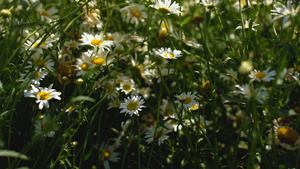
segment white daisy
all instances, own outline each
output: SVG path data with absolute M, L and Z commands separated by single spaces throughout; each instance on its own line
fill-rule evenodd
M 274 138 L 275 136 L 275 144 L 280 146 L 288 150 L 296 150 L 300 148 L 300 139 L 299 135 L 297 131 L 291 127 L 287 126 L 281 126 L 277 124 L 275 124 L 274 126 L 273 124 L 273 129 L 270 129 L 268 132 L 268 137 L 270 138 Z M 273 143 L 272 139 L 270 139 L 269 144 L 272 145 Z M 274 137 L 273 132 L 273 130 L 275 135 Z
M 142 98 L 141 96 L 130 96 L 132 97 L 128 97 L 124 99 L 124 103 L 121 103 L 120 109 L 124 109 L 119 113 L 126 113 L 125 116 L 128 112 L 129 113 L 131 117 L 134 114 L 138 116 L 139 116 L 139 111 L 142 111 L 141 107 L 142 108 L 147 107 L 143 105 L 145 102 Z
M 251 19 L 247 20 L 245 20 L 244 29 L 247 30 L 251 27 L 250 26 Z M 260 25 L 253 22 L 252 25 L 252 30 L 254 31 L 258 31 L 253 27 Z M 235 29 L 237 30 L 238 29 L 242 30 L 242 26 L 239 26 Z
M 215 7 L 222 2 L 219 0 L 202 0 L 201 3 L 203 5 L 209 9 L 213 9 Z
M 104 40 L 103 32 L 102 32 L 99 34 L 95 35 L 89 34 L 85 32 L 82 34 L 82 38 L 79 40 L 82 41 L 81 45 L 88 45 L 93 47 L 103 49 L 101 50 L 107 49 L 105 50 L 110 50 L 110 48 L 113 44 L 113 42 L 112 41 L 108 41 Z
M 99 159 L 103 161 L 104 168 L 106 169 L 110 169 L 109 161 L 114 162 L 118 162 L 120 158 L 121 153 L 115 152 L 113 151 L 115 151 L 115 147 L 113 146 L 105 145 L 103 143 L 99 149 Z
M 271 71 L 269 71 L 270 67 L 267 68 L 267 69 L 262 72 L 260 71 L 255 70 L 254 68 L 253 72 L 252 70 L 250 75 L 249 73 L 249 77 L 253 79 L 253 80 L 264 81 L 268 82 L 272 80 L 274 80 L 274 76 L 276 75 L 276 71 L 275 70 Z
M 36 69 L 33 71 L 29 70 L 25 70 L 25 73 L 20 75 L 20 79 L 24 80 L 24 83 L 27 84 L 28 84 L 29 81 L 29 84 L 33 84 L 34 86 L 38 86 L 40 85 L 40 81 L 44 79 L 48 73 L 46 70 L 38 68 L 34 68 Z
M 125 15 L 123 15 L 124 20 L 128 23 L 135 24 L 139 24 L 139 22 L 144 22 L 144 21 L 147 16 L 146 12 L 143 10 L 145 10 L 145 6 L 144 5 L 140 5 L 134 4 L 132 6 L 128 6 L 121 9 L 122 12 L 127 12 L 127 14 Z
M 157 139 L 158 143 L 158 145 L 162 145 L 160 144 L 162 143 L 170 137 L 167 135 L 170 131 L 169 129 L 164 127 L 160 126 L 155 129 L 156 127 L 156 123 L 155 125 L 148 128 L 145 134 L 146 134 L 145 137 L 147 139 L 146 141 L 148 144 L 152 142 L 152 141 Z M 154 131 L 156 130 L 156 132 Z
M 300 5 L 298 5 L 296 9 L 294 9 L 291 3 L 292 3 L 291 1 L 287 1 L 287 5 L 282 4 L 284 3 L 279 3 L 279 6 L 275 5 L 274 4 L 275 10 L 271 10 L 272 13 L 270 14 L 276 16 L 276 17 L 272 19 L 272 22 L 280 18 L 284 18 L 283 19 L 282 23 L 283 27 L 288 26 L 288 21 L 290 17 L 294 17 L 298 14 L 300 9 Z
M 65 47 L 67 47 L 67 49 L 74 48 L 78 49 L 79 45 L 79 42 L 78 42 L 74 40 L 68 40 L 70 41 L 66 41 L 64 44 Z
M 255 89 L 249 88 L 251 87 L 247 84 L 245 85 L 241 85 L 243 86 L 237 85 L 234 86 L 240 90 L 236 90 L 232 92 L 235 94 L 240 94 L 245 95 L 243 96 L 247 99 L 250 99 L 252 97 L 256 98 L 257 101 L 262 104 L 265 99 L 269 96 L 268 92 L 260 89 Z
M 156 0 L 155 5 L 150 5 L 150 7 L 156 8 L 158 11 L 164 14 L 168 14 L 166 15 L 173 14 L 177 14 L 181 13 L 179 4 L 175 2 L 172 3 L 172 0 L 167 0 L 161 1 L 163 0 Z
M 41 68 L 45 70 L 45 69 L 53 72 L 54 70 L 55 72 L 54 65 L 54 61 L 50 58 L 48 58 L 44 59 L 42 55 L 40 55 L 37 53 L 36 53 L 32 55 L 32 61 L 29 61 L 26 63 L 30 64 L 24 68 Z
M 51 22 L 53 18 L 54 20 L 57 16 L 53 14 L 55 14 L 59 11 L 54 7 L 49 8 L 51 9 L 46 10 L 44 9 L 42 4 L 41 4 L 37 6 L 37 10 L 40 15 L 41 15 L 41 19 L 42 21 L 46 20 L 50 22 Z
M 51 84 L 48 88 L 44 87 L 39 87 L 37 88 L 33 85 L 31 85 L 32 90 L 24 90 L 24 97 L 28 97 L 37 98 L 36 103 L 39 103 L 39 109 L 43 109 L 44 107 L 49 108 L 49 104 L 48 100 L 54 99 L 61 100 L 60 96 L 61 94 L 61 92 L 56 92 L 56 90 L 54 89 L 52 89 L 53 84 Z
M 35 33 L 35 35 L 30 37 L 29 38 L 24 44 L 24 48 L 27 50 L 34 51 L 38 53 L 38 54 L 42 54 L 43 53 L 43 49 L 47 49 L 51 47 L 52 47 L 52 40 L 49 38 L 44 39 L 41 37 L 40 37 L 39 33 Z
M 133 80 L 131 78 L 130 80 L 126 80 L 121 83 L 120 82 L 120 87 L 117 88 L 117 90 L 121 90 L 120 91 L 125 93 L 126 95 L 133 91 L 135 91 L 135 87 L 134 86 L 135 84 Z
M 182 56 L 182 52 L 178 50 L 174 49 L 176 50 L 173 50 L 170 48 L 165 49 L 167 48 L 160 48 L 162 49 L 158 49 L 155 53 L 160 56 L 167 59 L 177 59 L 177 58 Z
M 195 101 L 196 96 L 194 96 L 196 95 L 191 93 L 193 92 L 189 92 L 187 93 L 183 93 L 179 95 L 175 95 L 175 97 L 179 100 L 174 101 L 174 103 L 178 103 L 179 104 L 178 106 L 179 108 L 182 104 L 183 106 L 186 110 L 189 110 L 190 107 L 193 106 L 199 102 Z

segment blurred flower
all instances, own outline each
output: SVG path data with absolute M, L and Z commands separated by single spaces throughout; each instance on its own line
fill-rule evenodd
M 115 151 L 115 147 L 113 146 L 105 145 L 103 143 L 99 149 L 99 159 L 104 162 L 103 163 L 105 169 L 110 169 L 109 161 L 114 162 L 118 162 L 120 158 L 121 157 L 117 157 L 122 154 L 121 153 L 115 152 L 113 151 Z
M 247 20 L 245 20 L 244 29 L 247 30 L 251 27 L 250 26 L 251 19 Z M 253 27 L 260 25 L 253 22 L 252 25 L 252 30 L 254 31 L 258 31 Z M 235 29 L 237 30 L 238 29 L 242 30 L 242 26 L 239 26 Z
M 253 79 L 253 80 L 264 81 L 268 82 L 272 80 L 274 80 L 274 76 L 276 75 L 276 71 L 274 70 L 269 72 L 270 67 L 267 68 L 267 69 L 262 72 L 260 71 L 255 70 L 254 68 L 253 72 L 252 70 L 250 75 L 249 73 L 249 77 Z
M 281 126 L 277 124 L 275 124 L 274 126 L 273 124 L 273 129 L 270 129 L 268 135 L 269 138 L 273 138 L 275 137 L 275 143 L 277 145 L 279 145 L 284 148 L 288 150 L 296 150 L 300 148 L 300 138 L 298 132 L 292 128 L 287 126 Z M 268 142 L 271 146 L 273 142 L 273 140 L 272 139 Z M 273 133 L 272 130 L 274 130 L 274 132 L 275 136 L 273 136 L 272 133 Z
M 22 74 L 20 75 L 20 79 L 24 80 L 24 83 L 31 85 L 31 84 L 37 87 L 40 85 L 40 81 L 44 79 L 48 73 L 46 70 L 39 68 L 33 68 L 35 69 L 34 71 L 26 69 L 25 70 L 24 74 Z
M 179 100 L 174 101 L 174 103 L 178 103 L 179 104 L 178 106 L 179 108 L 182 104 L 183 106 L 187 111 L 191 106 L 195 106 L 193 105 L 197 104 L 197 101 L 195 101 L 196 96 L 194 96 L 196 95 L 191 93 L 193 92 L 189 92 L 187 93 L 183 93 L 179 95 L 175 95 L 175 97 Z
M 178 3 L 174 2 L 171 5 L 172 0 L 163 0 L 165 1 L 160 0 L 156 0 L 155 3 L 155 5 L 150 5 L 150 7 L 155 8 L 160 12 L 164 14 L 170 15 L 171 14 L 177 14 L 181 13 L 180 11 L 180 7 Z
M 202 0 L 200 3 L 209 9 L 213 9 L 215 7 L 222 2 L 219 0 Z
M 146 141 L 148 144 L 157 139 L 158 143 L 158 145 L 162 145 L 160 144 L 162 143 L 170 137 L 167 135 L 170 131 L 169 129 L 161 126 L 157 127 L 157 130 L 156 127 L 157 124 L 155 124 L 155 125 L 148 128 L 145 134 L 145 138 L 147 139 Z M 155 131 L 156 129 L 156 133 Z
M 40 15 L 41 15 L 41 19 L 42 21 L 46 20 L 50 22 L 51 22 L 53 18 L 54 20 L 57 16 L 53 14 L 55 14 L 59 11 L 54 7 L 49 8 L 51 9 L 46 10 L 44 9 L 42 4 L 40 4 L 37 6 L 37 10 Z
M 83 13 L 86 12 L 83 16 L 83 19 L 87 22 L 89 26 L 94 27 L 101 22 L 100 19 L 100 10 L 98 9 L 87 9 L 87 5 L 84 5 L 83 7 L 83 11 L 82 11 Z M 96 6 L 96 2 L 92 2 L 92 1 L 88 3 L 90 8 L 92 8 Z
M 32 90 L 24 90 L 24 97 L 28 97 L 37 98 L 36 103 L 39 103 L 39 109 L 43 109 L 44 107 L 49 108 L 49 104 L 48 100 L 54 99 L 61 100 L 60 96 L 61 94 L 61 92 L 56 92 L 56 90 L 54 89 L 52 89 L 53 84 L 51 84 L 48 88 L 44 87 L 39 87 L 37 88 L 33 85 L 31 85 Z
M 283 18 L 282 24 L 284 28 L 285 27 L 288 26 L 288 21 L 290 17 L 294 17 L 298 14 L 300 9 L 300 5 L 298 5 L 296 9 L 294 9 L 291 3 L 293 3 L 289 0 L 287 1 L 287 5 L 282 4 L 284 3 L 279 3 L 278 7 L 276 4 L 274 6 L 275 10 L 271 10 L 272 13 L 270 14 L 276 16 L 276 17 L 272 19 L 272 22 L 280 18 Z
M 235 94 L 240 94 L 245 95 L 243 96 L 247 99 L 249 99 L 253 97 L 260 103 L 262 104 L 264 99 L 266 99 L 269 95 L 267 91 L 264 91 L 260 89 L 255 89 L 249 88 L 251 87 L 247 84 L 245 85 L 241 85 L 243 86 L 237 85 L 234 86 L 240 90 L 236 90 L 232 92 Z
M 65 47 L 67 47 L 67 49 L 74 48 L 78 49 L 79 45 L 80 45 L 79 42 L 78 42 L 74 40 L 68 40 L 70 41 L 66 41 L 64 44 Z
M 54 126 L 50 126 L 51 122 L 52 124 L 53 119 L 50 115 L 46 114 L 44 115 L 40 115 L 39 119 L 37 121 L 36 119 L 35 125 L 35 129 L 34 131 L 36 135 L 37 135 L 42 132 L 43 132 L 49 127 L 51 127 L 51 129 L 48 133 L 48 130 L 45 134 L 45 136 L 49 137 L 53 137 L 58 126 L 54 124 Z
M 239 65 L 238 72 L 242 75 L 246 75 L 250 73 L 253 69 L 253 65 L 251 61 L 242 61 L 240 67 Z
M 126 95 L 130 93 L 131 92 L 136 90 L 134 86 L 135 84 L 133 80 L 131 78 L 130 80 L 126 80 L 120 83 L 120 87 L 117 88 L 117 90 L 121 90 L 122 93 L 123 91 Z
M 144 20 L 147 16 L 146 12 L 143 10 L 145 10 L 145 6 L 144 5 L 140 5 L 134 4 L 133 5 L 125 7 L 121 9 L 122 12 L 126 12 L 128 14 L 124 15 L 123 16 L 124 20 L 128 23 L 135 24 L 139 24 L 139 22 L 144 22 Z
M 130 96 L 132 97 L 128 97 L 124 99 L 124 103 L 121 103 L 120 108 L 121 109 L 122 109 L 120 113 L 125 113 L 126 116 L 128 112 L 131 117 L 134 114 L 138 116 L 139 116 L 139 111 L 142 111 L 141 107 L 142 108 L 147 107 L 143 105 L 145 102 L 142 98 L 141 96 Z

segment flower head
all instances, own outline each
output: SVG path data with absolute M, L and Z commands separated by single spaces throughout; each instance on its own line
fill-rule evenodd
M 54 99 L 61 100 L 60 96 L 61 94 L 61 92 L 56 92 L 56 90 L 54 89 L 52 89 L 53 84 L 51 84 L 48 88 L 44 87 L 39 87 L 37 88 L 33 85 L 31 85 L 32 90 L 25 90 L 24 93 L 24 97 L 32 97 L 37 99 L 36 102 L 37 103 L 39 103 L 39 109 L 43 109 L 44 107 L 49 108 L 49 104 L 48 100 Z
M 244 29 L 247 30 L 251 27 L 250 26 L 251 19 L 247 20 L 245 20 Z M 253 22 L 252 25 L 252 30 L 254 31 L 258 31 L 253 27 L 260 25 Z M 239 26 L 235 29 L 237 30 L 238 29 L 242 29 L 242 26 Z
M 262 72 L 260 71 L 258 71 L 254 69 L 249 76 L 251 78 L 254 80 L 263 81 L 270 82 L 268 81 L 274 80 L 274 76 L 276 75 L 276 71 L 275 70 L 271 71 L 269 71 L 270 67 L 267 68 L 267 69 Z
M 133 4 L 135 5 L 124 7 L 126 8 L 122 8 L 121 11 L 124 11 L 128 13 L 122 17 L 124 18 L 124 19 L 127 23 L 136 24 L 136 25 L 140 23 L 138 22 L 144 22 L 144 21 L 147 16 L 146 12 L 144 11 L 145 7 L 144 5 L 139 5 Z
M 182 52 L 178 50 L 174 49 L 176 50 L 172 50 L 171 48 L 160 48 L 162 49 L 157 49 L 159 50 L 155 51 L 156 55 L 158 55 L 164 58 L 169 59 L 177 59 L 177 58 L 182 56 Z
M 146 134 L 145 138 L 147 139 L 146 141 L 147 143 L 151 143 L 153 140 L 157 139 L 158 143 L 158 145 L 162 145 L 160 144 L 162 143 L 170 137 L 167 135 L 165 135 L 171 131 L 167 128 L 161 126 L 157 127 L 157 129 L 155 129 L 156 127 L 156 123 L 155 125 L 150 127 L 145 134 Z
M 131 117 L 134 114 L 138 116 L 139 116 L 139 111 L 142 111 L 141 107 L 142 108 L 147 107 L 143 105 L 145 102 L 142 98 L 141 96 L 130 96 L 132 97 L 128 97 L 124 99 L 124 103 L 121 103 L 120 108 L 120 109 L 124 109 L 119 113 L 126 113 L 125 116 L 128 112 L 129 113 Z
M 160 0 L 156 0 L 155 5 L 151 5 L 149 6 L 155 8 L 160 12 L 168 15 L 172 13 L 173 14 L 177 13 L 181 13 L 180 11 L 180 7 L 178 3 L 174 2 L 175 3 L 171 4 L 172 1 L 170 0 L 166 0 L 164 1 Z
M 184 108 L 188 110 L 191 106 L 193 106 L 198 102 L 196 101 L 195 100 L 196 97 L 194 93 L 193 95 L 192 92 L 187 92 L 189 93 L 183 93 L 179 95 L 175 95 L 175 96 L 178 100 L 175 101 L 175 103 L 179 103 L 179 108 L 182 104 L 184 107 Z
M 288 22 L 286 21 L 288 21 L 290 17 L 294 17 L 295 16 L 299 13 L 300 8 L 300 4 L 295 10 L 293 7 L 291 3 L 292 3 L 291 1 L 287 1 L 287 5 L 285 5 L 281 3 L 280 3 L 278 7 L 275 3 L 275 6 L 274 4 L 275 10 L 271 10 L 272 13 L 270 14 L 276 16 L 276 17 L 272 19 L 272 23 L 273 22 L 278 19 L 280 18 L 284 18 L 283 19 L 282 23 L 283 27 L 288 26 Z

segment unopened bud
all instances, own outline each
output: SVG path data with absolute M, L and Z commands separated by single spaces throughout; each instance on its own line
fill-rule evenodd
M 0 12 L 0 16 L 7 18 L 12 16 L 11 12 L 7 9 L 2 9 Z
M 253 69 L 253 65 L 251 61 L 242 61 L 241 64 L 238 69 L 239 74 L 244 75 L 246 75 L 250 73 Z
M 116 54 L 120 54 L 124 53 L 125 49 L 124 49 L 123 45 L 119 44 L 121 43 L 116 43 L 116 48 L 115 46 L 114 52 L 118 53 Z
M 78 79 L 74 82 L 78 85 L 82 85 L 84 82 L 85 81 L 81 78 Z

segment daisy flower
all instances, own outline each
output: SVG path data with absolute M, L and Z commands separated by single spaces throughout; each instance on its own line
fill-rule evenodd
M 222 2 L 219 0 L 202 0 L 201 3 L 203 5 L 209 9 L 213 9 L 215 7 Z
M 136 24 L 136 25 L 140 23 L 138 22 L 144 22 L 144 18 L 148 17 L 147 16 L 146 12 L 144 12 L 145 8 L 145 7 L 146 6 L 142 5 L 133 4 L 132 6 L 128 6 L 121 9 L 122 12 L 127 12 L 127 14 L 122 16 L 124 17 L 123 18 L 127 23 Z
M 260 89 L 255 89 L 249 88 L 251 87 L 247 84 L 245 85 L 241 85 L 243 86 L 237 85 L 234 86 L 240 90 L 236 90 L 232 92 L 235 94 L 240 94 L 245 95 L 243 96 L 247 99 L 250 99 L 252 97 L 256 98 L 257 101 L 262 104 L 264 99 L 266 99 L 269 95 L 267 91 L 264 91 Z
M 37 88 L 33 85 L 31 85 L 32 90 L 24 90 L 24 97 L 30 97 L 38 99 L 36 101 L 39 105 L 39 109 L 43 109 L 44 107 L 49 108 L 49 100 L 54 99 L 61 100 L 60 96 L 61 94 L 61 92 L 56 92 L 56 90 L 54 89 L 52 89 L 53 84 L 51 84 L 48 88 L 44 87 L 39 87 Z
M 172 3 L 172 0 L 163 0 L 165 1 L 160 0 L 156 0 L 155 5 L 150 5 L 150 7 L 155 8 L 160 12 L 164 14 L 168 14 L 166 15 L 173 14 L 177 14 L 181 13 L 179 4 L 175 2 Z
M 288 150 L 296 150 L 300 148 L 300 139 L 299 135 L 297 131 L 291 127 L 287 126 L 281 126 L 275 123 L 275 124 L 273 127 L 273 129 L 269 130 L 268 138 L 273 138 L 274 136 L 272 130 L 274 130 L 275 138 L 275 145 L 279 145 L 284 148 Z M 273 140 L 271 139 L 269 142 L 270 146 L 271 145 L 273 144 Z
M 290 17 L 294 17 L 298 14 L 300 9 L 300 5 L 298 5 L 296 9 L 294 9 L 291 3 L 293 2 L 291 1 L 287 1 L 287 5 L 280 3 L 278 7 L 275 3 L 275 6 L 274 4 L 275 10 L 271 10 L 271 15 L 273 15 L 276 17 L 274 18 L 273 18 L 271 22 L 273 22 L 278 19 L 281 18 L 283 18 L 282 24 L 283 26 L 284 27 L 288 25 L 287 22 L 288 21 Z
M 82 38 L 79 40 L 82 42 L 81 45 L 88 45 L 94 47 L 98 47 L 103 50 L 106 49 L 106 50 L 110 50 L 110 48 L 113 44 L 113 42 L 112 41 L 108 41 L 104 40 L 103 32 L 99 33 L 101 34 L 93 35 L 85 32 L 82 34 Z
M 173 50 L 170 48 L 165 49 L 167 48 L 160 48 L 162 49 L 158 49 L 155 53 L 160 56 L 167 59 L 177 59 L 177 58 L 182 56 L 182 52 L 178 50 L 174 49 L 176 50 Z
M 251 19 L 247 20 L 245 20 L 244 29 L 247 30 L 251 27 L 250 26 Z M 260 25 L 253 22 L 252 25 L 252 30 L 254 31 L 258 31 L 253 27 Z M 239 26 L 235 29 L 238 30 L 238 29 L 242 30 L 242 26 Z
M 87 6 L 85 6 L 87 5 L 83 6 L 83 13 L 86 12 L 84 16 L 83 15 L 84 20 L 88 23 L 89 26 L 94 27 L 98 24 L 101 23 L 100 18 L 101 18 L 100 15 L 100 10 L 98 9 L 89 9 L 87 12 Z M 95 4 L 92 4 L 92 2 L 89 2 L 89 7 L 90 7 L 94 8 L 92 7 L 96 6 L 96 2 Z
M 49 38 L 47 38 L 43 41 L 41 40 L 44 40 L 40 37 L 39 33 L 37 33 L 33 36 L 29 37 L 29 38 L 24 44 L 24 48 L 27 50 L 34 51 L 38 53 L 38 54 L 42 54 L 43 53 L 43 49 L 47 49 L 53 46 L 52 45 L 51 42 L 53 41 Z
M 79 45 L 80 45 L 79 42 L 78 42 L 74 40 L 68 40 L 70 41 L 66 41 L 64 44 L 64 45 L 67 49 L 74 48 L 78 49 Z
M 55 14 L 59 11 L 54 7 L 49 8 L 51 9 L 45 10 L 42 5 L 43 4 L 41 4 L 37 6 L 37 10 L 40 15 L 41 15 L 41 19 L 42 21 L 46 20 L 50 22 L 53 21 L 51 20 L 57 17 L 57 16 L 53 14 Z
M 179 95 L 175 95 L 175 97 L 179 100 L 174 101 L 174 103 L 179 103 L 178 107 L 180 107 L 182 104 L 184 108 L 188 110 L 191 106 L 193 106 L 199 102 L 195 101 L 196 96 L 194 96 L 196 95 L 191 93 L 193 92 L 189 92 L 187 93 L 183 93 Z
M 110 169 L 109 161 L 114 162 L 118 162 L 120 158 L 121 153 L 115 152 L 113 151 L 115 151 L 115 147 L 114 146 L 110 146 L 102 144 L 100 148 L 99 149 L 99 159 L 103 161 L 104 168 L 106 169 Z
M 271 71 L 269 71 L 270 67 L 267 68 L 267 69 L 262 72 L 260 71 L 255 70 L 254 68 L 253 72 L 252 70 L 250 75 L 249 73 L 249 77 L 253 79 L 253 80 L 264 81 L 268 82 L 272 80 L 274 80 L 274 76 L 276 75 L 276 71 L 275 70 Z
M 136 90 L 134 87 L 135 84 L 133 80 L 131 78 L 130 80 L 122 81 L 124 82 L 120 83 L 120 87 L 117 88 L 117 90 L 121 90 L 122 93 L 123 91 L 126 95 L 130 93 L 131 92 Z
M 41 54 L 40 56 L 38 53 L 36 53 L 32 55 L 32 61 L 28 61 L 28 63 L 29 65 L 24 68 L 29 68 L 36 67 L 41 68 L 45 70 L 45 69 L 50 71 L 53 72 L 55 71 L 54 66 L 54 62 L 51 58 L 47 59 L 44 59 Z
M 25 73 L 20 75 L 20 79 L 24 80 L 24 83 L 28 83 L 29 81 L 29 84 L 33 84 L 34 86 L 38 86 L 40 85 L 40 81 L 41 81 L 45 78 L 48 73 L 47 71 L 39 68 L 35 68 L 35 70 L 34 71 L 30 70 L 25 70 Z
M 158 143 L 158 145 L 162 145 L 160 144 L 162 143 L 170 137 L 167 135 L 170 131 L 169 129 L 164 127 L 160 126 L 155 129 L 156 127 L 156 123 L 155 125 L 150 127 L 151 128 L 148 128 L 145 134 L 146 134 L 145 137 L 147 139 L 146 141 L 148 144 L 157 139 Z M 156 130 L 156 132 L 154 131 Z
M 139 116 L 139 111 L 142 111 L 141 107 L 142 108 L 147 107 L 143 105 L 145 102 L 142 98 L 141 96 L 130 96 L 132 97 L 128 97 L 124 99 L 124 103 L 121 103 L 120 107 L 118 108 L 122 109 L 120 113 L 125 113 L 125 116 L 128 112 L 131 117 L 134 114 L 138 116 Z

